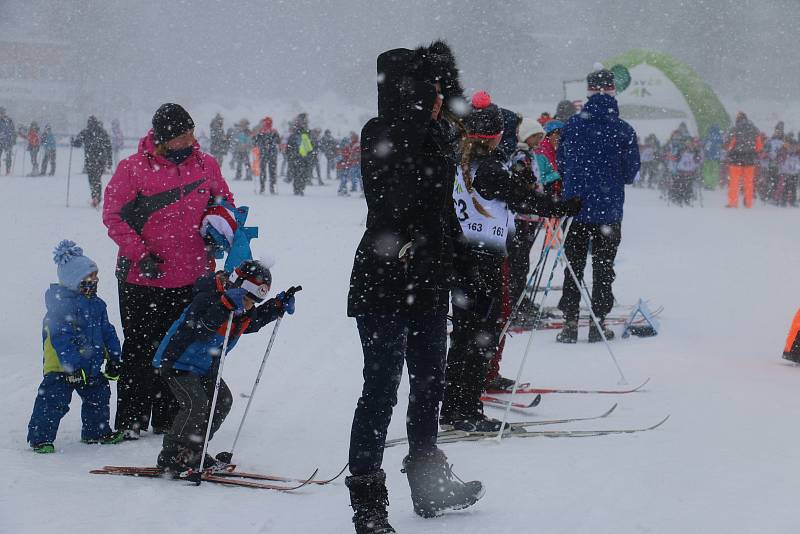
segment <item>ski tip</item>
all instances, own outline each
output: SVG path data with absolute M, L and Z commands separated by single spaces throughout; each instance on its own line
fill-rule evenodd
M 614 403 L 601 417 L 603 417 L 603 418 L 608 416 L 616 410 L 618 406 L 618 403 Z
M 645 387 L 650 381 L 652 379 L 649 377 L 647 377 L 640 385 L 636 387 L 634 391 L 638 391 Z
M 542 395 L 541 394 L 537 394 L 534 399 L 530 404 L 529 407 L 536 407 L 540 404 L 542 399 Z
M 648 431 L 649 430 L 655 429 L 663 425 L 666 421 L 670 419 L 671 415 L 672 414 L 668 414 L 660 421 L 654 425 L 650 427 L 648 427 Z

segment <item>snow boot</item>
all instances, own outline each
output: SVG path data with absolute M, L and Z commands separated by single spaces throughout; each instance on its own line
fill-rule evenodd
M 126 429 L 121 432 L 123 432 L 123 440 L 130 441 L 134 441 L 140 438 L 140 429 Z
M 590 343 L 594 343 L 602 341 L 602 337 L 600 332 L 597 328 L 593 322 L 591 323 L 589 333 L 588 340 Z M 615 335 L 613 331 L 605 326 L 604 319 L 599 318 L 598 321 L 606 340 L 610 340 L 614 339 Z
M 454 430 L 465 432 L 499 432 L 502 425 L 501 421 L 488 417 L 482 413 L 476 413 L 476 414 L 465 416 L 441 417 L 439 422 L 440 427 L 443 431 Z M 505 425 L 506 430 L 510 429 L 510 425 Z
M 178 475 L 195 469 L 199 467 L 201 453 L 185 447 L 177 450 L 171 449 L 163 449 L 160 453 L 157 459 L 157 466 L 166 471 Z
M 124 432 L 120 430 L 121 431 L 111 431 L 104 435 L 97 438 L 91 439 L 82 439 L 81 442 L 87 444 L 118 444 L 124 440 Z
M 425 518 L 435 517 L 446 511 L 466 508 L 474 504 L 484 495 L 485 489 L 480 481 L 462 482 L 453 472 L 444 453 L 436 447 L 431 453 L 414 456 L 409 455 L 404 458 L 402 471 L 407 475 L 412 497 L 413 506 L 416 514 Z
M 490 391 L 506 391 L 511 392 L 514 386 L 515 381 L 504 377 L 498 374 L 496 377 L 491 380 L 486 382 L 484 389 Z
M 564 325 L 560 333 L 556 336 L 556 341 L 560 343 L 572 344 L 577 343 L 578 331 L 578 320 L 567 320 Z
M 35 444 L 31 445 L 33 452 L 40 454 L 54 453 L 55 451 L 53 443 L 49 442 L 45 442 L 43 443 Z
M 354 510 L 353 521 L 356 534 L 390 534 L 396 532 L 388 522 L 388 513 L 386 509 L 389 503 L 388 494 L 385 483 L 386 477 L 384 470 L 379 470 L 365 475 L 354 475 L 346 477 L 345 483 L 350 492 L 351 506 Z

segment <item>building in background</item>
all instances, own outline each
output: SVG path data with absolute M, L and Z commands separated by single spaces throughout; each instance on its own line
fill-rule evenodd
M 5 107 L 18 126 L 35 121 L 42 125 L 49 122 L 55 131 L 66 131 L 71 123 L 75 110 L 74 102 L 75 88 L 69 72 L 69 66 L 72 62 L 72 46 L 66 42 L 17 36 L 12 32 L 3 31 L 0 35 L 0 106 Z

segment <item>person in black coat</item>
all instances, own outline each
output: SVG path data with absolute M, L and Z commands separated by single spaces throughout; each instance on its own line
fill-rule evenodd
M 96 207 L 100 204 L 102 185 L 101 178 L 104 170 L 112 168 L 112 150 L 110 136 L 103 127 L 101 122 L 94 116 L 89 116 L 86 128 L 79 133 L 72 141 L 74 147 L 84 147 L 84 162 L 90 186 L 92 207 Z
M 378 56 L 378 115 L 362 127 L 361 164 L 368 211 L 366 230 L 356 251 L 348 298 L 348 315 L 356 319 L 364 355 L 364 386 L 355 411 L 350 442 L 349 465 L 352 476 L 347 478 L 356 533 L 395 533 L 388 522 L 385 474 L 381 468 L 387 430 L 396 401 L 404 360 L 408 362 L 411 389 L 407 417 L 409 454 L 404 461 L 416 514 L 429 517 L 446 509 L 467 507 L 483 496 L 482 483 L 454 481 L 443 453 L 436 447 L 438 408 L 442 396 L 446 347 L 446 319 L 452 255 L 452 232 L 456 225 L 451 195 L 456 166 L 447 116 L 462 94 L 454 58 L 446 44 L 439 42 L 415 50 L 393 49 Z

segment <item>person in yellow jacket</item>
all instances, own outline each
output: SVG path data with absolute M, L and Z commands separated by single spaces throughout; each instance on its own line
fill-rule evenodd
M 301 113 L 293 122 L 290 128 L 291 133 L 288 139 L 285 156 L 288 162 L 288 177 L 293 184 L 294 194 L 300 196 L 304 195 L 305 188 L 311 180 L 311 176 L 313 160 L 313 152 L 314 148 L 308 127 L 308 121 L 307 114 Z

